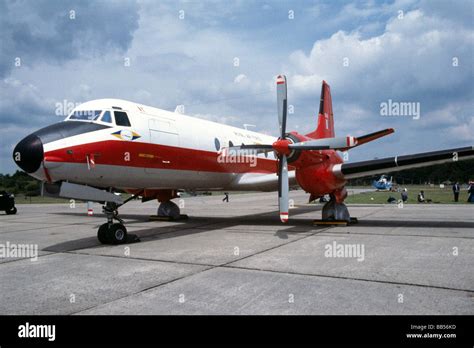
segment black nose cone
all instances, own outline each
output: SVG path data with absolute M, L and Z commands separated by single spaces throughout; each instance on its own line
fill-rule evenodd
M 35 134 L 31 134 L 19 142 L 16 146 L 13 152 L 13 158 L 17 165 L 23 170 L 28 173 L 32 173 L 38 170 L 43 160 L 44 153 L 43 150 L 43 145 L 39 137 Z

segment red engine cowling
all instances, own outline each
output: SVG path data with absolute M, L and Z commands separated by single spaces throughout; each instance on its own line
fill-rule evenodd
M 314 150 L 312 151 L 302 151 L 289 156 L 292 160 L 290 165 L 296 168 L 296 178 L 300 186 L 307 192 L 317 197 L 327 194 L 334 194 L 337 202 L 342 202 L 347 195 L 344 185 L 347 181 L 333 174 L 332 168 L 335 164 L 344 163 L 335 150 Z M 312 139 L 292 131 L 290 139 L 294 142 L 310 140 Z
M 331 169 L 333 164 L 328 164 L 324 163 L 324 164 L 309 166 L 296 169 L 296 178 L 300 186 L 307 192 L 315 196 L 320 196 L 332 193 L 339 197 L 339 193 L 344 187 L 346 181 L 335 176 Z M 344 194 L 340 197 L 341 201 L 345 198 Z

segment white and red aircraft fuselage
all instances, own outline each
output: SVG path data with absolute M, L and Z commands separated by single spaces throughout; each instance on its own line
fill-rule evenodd
M 32 176 L 45 182 L 43 189 L 44 194 L 63 197 L 105 202 L 108 222 L 99 228 L 99 239 L 103 242 L 119 243 L 125 241 L 126 230 L 122 223 L 111 223 L 117 214 L 116 209 L 125 202 L 110 192 L 120 190 L 142 196 L 144 200 L 157 199 L 161 202 L 159 214 L 179 218 L 179 208 L 171 202 L 179 190 L 200 191 L 204 190 L 239 191 L 279 191 L 280 218 L 285 223 L 288 219 L 288 190 L 290 186 L 299 186 L 311 195 L 311 200 L 329 193 L 331 200 L 323 209 L 323 218 L 350 220 L 350 216 L 343 202 L 346 196 L 345 183 L 352 178 L 474 157 L 473 146 L 455 149 L 344 164 L 337 151 L 345 151 L 393 132 L 391 128 L 359 137 L 335 137 L 330 86 L 323 81 L 317 127 L 315 131 L 305 135 L 294 132 L 286 133 L 286 78 L 280 75 L 277 79 L 278 113 L 280 126 L 280 137 L 275 137 L 118 99 L 104 99 L 89 101 L 75 108 L 65 120 L 36 131 L 19 142 L 13 152 L 13 157 L 18 166 Z

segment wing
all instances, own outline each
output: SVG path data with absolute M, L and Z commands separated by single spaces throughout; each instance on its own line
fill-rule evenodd
M 350 179 L 364 176 L 389 172 L 399 171 L 407 169 L 428 166 L 443 163 L 474 158 L 474 146 L 444 150 L 422 153 L 385 158 L 351 163 L 338 164 L 333 167 L 333 172 L 337 175 L 346 179 Z

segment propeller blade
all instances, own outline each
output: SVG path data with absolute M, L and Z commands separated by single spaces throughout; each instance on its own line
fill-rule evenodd
M 285 139 L 286 130 L 287 108 L 287 84 L 285 75 L 279 75 L 276 80 L 277 86 L 277 98 L 278 118 L 280 130 L 280 138 Z
M 222 149 L 222 153 L 226 155 L 257 155 L 262 153 L 266 153 L 274 151 L 273 147 L 272 145 L 260 144 L 248 144 L 250 145 L 245 145 L 235 146 L 224 148 Z
M 256 149 L 261 150 L 259 149 L 266 150 L 273 150 L 273 149 L 272 145 L 268 144 L 250 144 L 248 145 L 244 145 L 233 147 L 234 148 L 245 149 Z M 232 147 L 230 148 L 231 149 L 232 149 Z
M 357 138 L 350 136 L 345 137 L 327 138 L 307 141 L 291 144 L 288 146 L 290 149 L 301 150 L 313 150 L 336 149 L 334 150 L 348 149 L 357 146 Z
M 289 214 L 289 187 L 288 170 L 287 159 L 285 155 L 281 155 L 279 162 L 279 204 L 280 220 L 284 223 L 288 222 Z

